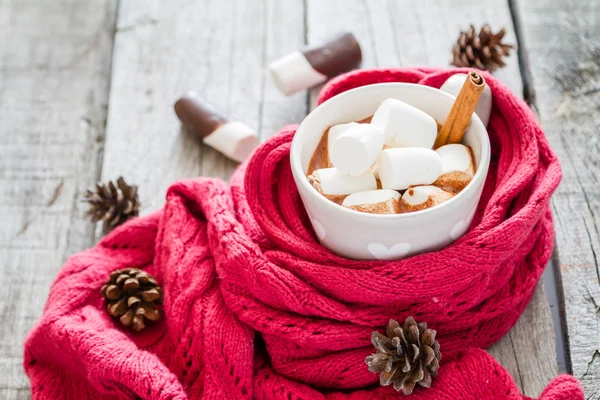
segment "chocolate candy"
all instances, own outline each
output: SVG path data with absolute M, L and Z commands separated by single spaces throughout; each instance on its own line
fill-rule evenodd
M 310 64 L 315 70 L 329 78 L 331 78 L 341 73 L 349 71 L 360 65 L 362 58 L 362 53 L 359 45 L 352 33 L 347 32 L 339 35 L 331 39 L 322 45 L 307 49 L 303 53 Z
M 312 87 L 327 80 L 341 73 L 349 71 L 357 67 L 362 62 L 362 54 L 359 44 L 351 33 L 343 33 L 320 45 L 291 53 L 271 63 L 269 69 L 279 90 L 286 95 L 290 95 L 300 90 Z
M 242 122 L 236 121 L 231 121 L 220 113 L 217 109 L 202 99 L 195 93 L 190 91 L 175 103 L 174 108 L 176 114 L 187 130 L 196 136 L 206 144 L 214 148 L 233 160 L 240 162 L 244 161 L 258 145 L 258 138 L 256 132 Z

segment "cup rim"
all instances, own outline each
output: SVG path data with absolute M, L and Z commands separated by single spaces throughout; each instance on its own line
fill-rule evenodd
M 486 128 L 475 112 L 470 123 L 478 127 L 475 131 L 481 140 L 481 158 L 477 167 L 476 172 L 471 181 L 461 192 L 442 204 L 426 209 L 408 213 L 394 214 L 371 214 L 349 209 L 331 201 L 318 192 L 308 181 L 301 164 L 301 153 L 302 133 L 308 123 L 332 104 L 356 92 L 369 90 L 374 87 L 417 87 L 425 92 L 436 93 L 435 96 L 443 96 L 454 102 L 456 97 L 439 89 L 423 85 L 403 82 L 388 82 L 367 85 L 348 90 L 332 97 L 319 105 L 307 115 L 299 125 L 293 138 L 290 149 L 290 164 L 296 185 L 303 187 L 305 193 L 309 193 L 314 198 L 318 198 L 318 202 L 330 210 L 345 213 L 350 217 L 358 217 L 377 220 L 383 219 L 396 221 L 412 219 L 443 212 L 447 209 L 468 196 L 470 192 L 477 191 L 485 182 L 478 183 L 486 178 L 491 156 L 489 136 Z

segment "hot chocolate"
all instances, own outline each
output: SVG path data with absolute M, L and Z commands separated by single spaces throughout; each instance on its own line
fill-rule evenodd
M 335 203 L 356 211 L 379 214 L 397 214 L 417 211 L 438 205 L 450 199 L 466 187 L 475 173 L 475 164 L 471 149 L 461 144 L 448 144 L 433 150 L 434 143 L 440 132 L 442 125 L 420 110 L 398 100 L 388 99 L 382 104 L 374 115 L 361 120 L 331 126 L 323 134 L 310 160 L 307 175 L 308 180 L 318 192 Z

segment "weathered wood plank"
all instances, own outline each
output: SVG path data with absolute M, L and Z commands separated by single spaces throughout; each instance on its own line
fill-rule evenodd
M 582 382 L 588 399 L 600 400 L 600 267 L 598 261 L 600 250 L 600 188 L 600 168 L 600 142 L 598 138 L 600 122 L 600 4 L 596 1 L 529 0 L 518 2 L 522 21 L 524 38 L 527 43 L 536 104 L 547 136 L 562 162 L 564 178 L 552 202 L 556 221 L 557 263 L 562 287 L 572 373 Z
M 264 139 L 285 123 L 300 122 L 306 110 L 306 94 L 301 93 L 286 99 L 275 90 L 263 67 L 271 60 L 303 45 L 305 33 L 312 44 L 334 32 L 352 28 L 363 46 L 366 66 L 419 65 L 447 65 L 451 41 L 465 24 L 492 21 L 495 27 L 512 25 L 505 2 L 456 1 L 451 6 L 441 0 L 417 2 L 308 1 L 307 31 L 303 22 L 304 1 L 282 2 L 267 0 L 250 4 L 241 0 L 196 2 L 180 0 L 171 2 L 122 0 L 115 44 L 113 76 L 103 179 L 116 178 L 119 174 L 139 184 L 145 212 L 161 206 L 167 186 L 177 178 L 200 175 L 229 176 L 236 164 L 179 132 L 179 125 L 172 111 L 172 102 L 185 90 L 194 89 L 225 111 L 260 130 Z M 96 178 L 104 117 L 115 1 L 95 2 L 87 5 L 65 0 L 42 3 L 0 0 L 0 37 L 26 35 L 27 45 L 0 39 L 0 114 L 3 151 L 14 154 L 11 160 L 0 159 L 0 176 L 9 192 L 0 194 L 0 210 L 9 224 L 0 233 L 8 251 L 2 251 L 3 279 L 8 278 L 14 309 L 1 309 L 3 321 L 16 321 L 0 329 L 2 339 L 1 398 L 26 398 L 26 382 L 20 371 L 21 344 L 11 337 L 23 337 L 39 314 L 51 279 L 67 254 L 91 244 L 92 230 L 80 219 L 81 207 L 75 200 Z M 543 294 L 539 289 L 518 325 L 490 351 L 508 368 L 527 395 L 536 395 L 556 371 L 551 323 Z M 499 76 L 517 92 L 521 86 L 515 58 Z M 48 274 L 40 274 L 39 265 L 49 265 Z M 15 122 L 6 125 L 8 113 Z M 29 113 L 42 116 L 32 120 Z M 532 345 L 530 336 L 539 339 Z
M 308 32 L 308 43 L 318 43 L 336 32 L 351 30 L 361 45 L 363 52 L 363 67 L 426 66 L 448 67 L 451 59 L 451 49 L 460 31 L 468 28 L 469 24 L 480 25 L 489 21 L 495 30 L 505 26 L 508 30 L 506 40 L 511 43 L 516 42 L 509 9 L 505 1 L 489 0 L 485 1 L 463 0 L 449 2 L 441 0 L 426 0 L 417 2 L 408 0 L 393 1 L 379 0 L 370 1 L 356 0 L 332 0 L 324 2 L 317 0 L 308 0 L 307 10 Z M 497 76 L 516 93 L 521 95 L 522 87 L 517 57 L 511 57 L 508 61 L 507 66 L 497 72 Z M 311 105 L 313 105 L 319 88 L 311 90 Z
M 286 1 L 268 0 L 265 56 L 267 65 L 272 61 L 292 51 L 303 48 L 306 40 L 305 21 L 303 17 L 305 13 L 304 0 L 292 0 Z M 263 140 L 271 136 L 286 124 L 300 123 L 308 111 L 307 93 L 303 91 L 287 97 L 280 93 L 266 70 L 262 73 L 267 75 L 264 82 L 264 91 L 262 99 L 261 122 L 261 136 Z
M 29 398 L 29 384 L 22 367 L 23 340 L 40 315 L 52 281 L 67 256 L 93 244 L 93 227 L 82 218 L 84 208 L 78 200 L 86 188 L 95 182 L 99 174 L 99 158 L 103 141 L 112 49 L 112 35 L 116 13 L 116 0 L 85 2 L 74 0 L 0 0 L 0 155 L 0 217 L 0 281 L 4 290 L 0 305 L 0 398 L 9 400 Z
M 504 26 L 508 29 L 506 40 L 515 44 L 516 40 L 507 1 L 490 1 L 462 0 L 449 2 L 443 0 L 409 1 L 383 1 L 341 0 L 331 1 L 307 0 L 308 43 L 316 43 L 339 31 L 351 29 L 363 48 L 363 67 L 382 67 L 427 65 L 447 67 L 451 58 L 451 48 L 459 32 L 472 23 L 478 26 L 489 21 L 496 30 Z M 541 283 L 532 301 L 515 327 L 499 342 L 488 350 L 496 357 L 512 375 L 517 383 L 526 395 L 537 396 L 557 372 L 555 340 L 551 316 Z M 519 95 L 523 92 L 517 56 L 509 57 L 507 66 L 496 74 L 508 86 Z M 311 105 L 314 106 L 318 88 L 311 91 Z M 536 338 L 535 344 L 531 340 L 532 336 Z
M 492 346 L 488 350 L 511 374 L 524 393 L 529 396 L 539 396 L 548 383 L 557 375 L 557 360 L 556 360 L 554 327 L 544 290 L 541 280 L 532 300 L 525 310 L 517 323 L 509 333 L 498 342 Z
M 260 131 L 263 139 L 285 124 L 300 121 L 306 110 L 306 94 L 287 98 L 276 92 L 265 67 L 270 60 L 304 44 L 303 2 L 299 0 L 283 3 L 273 0 L 250 2 L 239 0 L 215 0 L 202 2 L 182 0 L 166 2 L 125 0 L 121 2 L 115 41 L 112 84 L 108 117 L 106 146 L 102 175 L 104 179 L 113 179 L 122 174 L 130 181 L 139 184 L 144 213 L 161 207 L 167 187 L 177 179 L 202 175 L 228 178 L 237 165 L 209 147 L 200 144 L 180 130 L 180 125 L 171 107 L 179 95 L 193 89 L 224 112 Z

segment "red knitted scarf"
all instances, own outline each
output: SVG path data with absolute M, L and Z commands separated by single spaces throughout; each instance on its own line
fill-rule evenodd
M 445 249 L 394 262 L 348 260 L 335 255 L 316 242 L 292 177 L 289 161 L 290 143 L 296 127 L 287 126 L 258 149 L 248 163 L 239 168 L 228 185 L 218 179 L 202 178 L 177 182 L 168 190 L 165 208 L 145 217 L 135 219 L 114 231 L 93 248 L 71 257 L 54 282 L 42 317 L 26 341 L 24 366 L 31 380 L 34 399 L 368 399 L 402 398 L 394 389 L 377 385 L 378 377 L 366 369 L 365 357 L 375 351 L 369 342 L 373 330 L 383 330 L 390 318 L 402 320 L 410 315 L 436 329 L 443 355 L 441 367 L 431 389 L 416 388 L 411 399 L 524 399 L 505 370 L 482 350 L 501 338 L 512 327 L 531 298 L 539 278 L 553 251 L 553 232 L 549 200 L 561 177 L 559 165 L 530 109 L 492 76 L 484 75 L 495 97 L 489 129 L 493 151 L 489 174 L 476 217 L 467 235 Z M 99 290 L 110 272 L 123 267 L 141 267 L 156 277 L 164 290 L 164 320 L 136 335 L 124 331 L 107 315 Z M 438 87 L 452 74 L 463 70 L 399 69 L 355 71 L 332 80 L 322 91 L 320 102 L 348 89 L 377 82 L 402 81 Z M 584 399 L 576 379 L 560 375 L 541 395 L 544 400 Z

